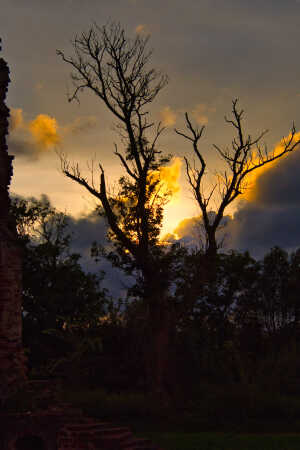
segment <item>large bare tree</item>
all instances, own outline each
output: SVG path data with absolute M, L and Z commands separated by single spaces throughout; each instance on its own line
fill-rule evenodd
M 261 145 L 262 139 L 268 130 L 262 132 L 253 138 L 245 133 L 242 121 L 244 112 L 238 108 L 237 100 L 232 101 L 232 116 L 229 120 L 226 116 L 225 121 L 233 127 L 236 134 L 230 148 L 221 148 L 215 144 L 214 147 L 227 166 L 227 170 L 216 175 L 216 182 L 207 195 L 204 187 L 207 164 L 203 153 L 199 148 L 199 142 L 205 127 L 200 128 L 194 125 L 190 119 L 188 113 L 185 114 L 187 132 L 175 130 L 177 134 L 182 136 L 192 143 L 193 150 L 197 163 L 185 157 L 187 179 L 201 211 L 206 237 L 206 255 L 215 260 L 218 248 L 216 234 L 220 227 L 226 209 L 238 196 L 242 195 L 249 186 L 247 178 L 250 173 L 279 159 L 296 149 L 300 142 L 296 134 L 296 130 L 294 124 L 288 137 L 282 139 L 280 150 L 276 152 L 268 152 L 266 145 Z M 217 189 L 219 196 L 219 204 L 212 209 L 211 202 Z
M 170 340 L 171 324 L 171 304 L 169 296 L 170 274 L 170 261 L 168 250 L 159 244 L 159 235 L 162 222 L 164 206 L 169 198 L 169 193 L 162 189 L 159 173 L 159 168 L 170 160 L 170 156 L 164 156 L 158 148 L 158 140 L 163 130 L 160 123 L 156 125 L 150 120 L 148 107 L 167 83 L 167 77 L 148 65 L 152 52 L 147 50 L 148 38 L 138 35 L 133 39 L 129 39 L 119 23 L 110 23 L 102 27 L 95 25 L 73 40 L 74 56 L 68 57 L 61 51 L 57 51 L 58 55 L 73 68 L 72 77 L 74 88 L 69 100 L 78 99 L 79 94 L 85 90 L 92 91 L 96 96 L 108 109 L 117 121 L 117 128 L 122 144 L 114 146 L 113 152 L 119 160 L 125 174 L 119 179 L 119 191 L 113 195 L 109 193 L 104 168 L 99 163 L 99 186 L 95 182 L 95 172 L 90 178 L 83 176 L 78 164 L 73 164 L 61 154 L 62 170 L 65 175 L 82 186 L 99 201 L 102 211 L 108 222 L 110 236 L 115 247 L 115 261 L 126 270 L 135 270 L 140 276 L 143 300 L 148 316 L 147 322 L 151 328 L 150 335 L 149 351 L 147 355 L 148 379 L 152 390 L 165 397 Z

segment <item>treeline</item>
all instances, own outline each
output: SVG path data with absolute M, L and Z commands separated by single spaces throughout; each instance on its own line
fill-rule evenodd
M 300 250 L 290 254 L 277 247 L 270 250 L 261 261 L 257 261 L 247 253 L 218 253 L 213 274 L 207 272 L 208 262 L 205 252 L 186 249 L 177 244 L 173 250 L 176 256 L 169 302 L 172 335 L 164 387 L 171 397 L 193 398 L 205 386 L 238 386 L 251 387 L 272 392 L 276 390 L 287 394 L 300 392 L 299 382 L 300 368 L 300 329 L 299 324 Z M 84 385 L 90 388 L 103 388 L 111 392 L 134 391 L 146 392 L 149 387 L 147 380 L 147 364 L 152 364 L 148 352 L 149 338 L 149 318 L 143 297 L 139 295 L 139 279 L 128 292 L 127 298 L 122 300 L 112 299 L 102 285 L 103 275 L 85 273 L 80 264 L 80 255 L 71 252 L 71 237 L 66 216 L 56 211 L 45 198 L 40 201 L 15 198 L 12 203 L 12 211 L 16 218 L 19 240 L 23 255 L 23 337 L 28 359 L 31 377 L 55 377 L 72 386 Z
M 214 146 L 226 169 L 218 174 L 210 190 L 207 181 L 207 159 L 199 144 L 205 128 L 185 113 L 185 130 L 175 130 L 188 144 L 194 158 L 185 156 L 186 177 L 203 220 L 204 250 L 192 250 L 175 243 L 162 242 L 160 238 L 165 208 L 173 193 L 164 182 L 163 172 L 172 157 L 160 148 L 160 139 L 165 127 L 151 118 L 150 107 L 160 92 L 168 84 L 168 77 L 149 65 L 152 53 L 148 48 L 148 37 L 139 34 L 129 38 L 120 23 L 109 22 L 103 26 L 94 25 L 87 31 L 76 35 L 73 41 L 73 53 L 70 57 L 60 50 L 56 53 L 71 67 L 73 88 L 69 101 L 78 99 L 84 91 L 93 92 L 115 121 L 118 143 L 113 146 L 113 154 L 119 161 L 122 175 L 113 190 L 109 189 L 110 182 L 101 161 L 96 166 L 91 162 L 89 177 L 64 154 L 60 155 L 62 173 L 89 192 L 96 202 L 96 211 L 107 223 L 109 248 L 94 242 L 91 252 L 96 259 L 106 258 L 116 267 L 135 280 L 125 300 L 112 299 L 103 287 L 101 275 L 86 274 L 80 265 L 80 255 L 71 252 L 67 219 L 45 202 L 17 202 L 13 206 L 24 255 L 24 341 L 27 348 L 32 376 L 51 375 L 63 379 L 65 383 L 95 388 L 100 386 L 110 391 L 137 390 L 148 393 L 157 405 L 168 407 L 182 397 L 182 404 L 198 399 L 205 416 L 210 411 L 213 418 L 221 400 L 214 402 L 210 398 L 219 386 L 222 392 L 230 392 L 229 386 L 242 386 L 245 394 L 251 385 L 262 392 L 298 389 L 298 299 L 297 295 L 299 254 L 287 255 L 283 250 L 275 248 L 261 261 L 256 261 L 247 253 L 221 253 L 218 238 L 227 207 L 246 191 L 251 173 L 298 149 L 300 143 L 294 124 L 288 136 L 280 142 L 280 152 L 269 152 L 262 140 L 266 132 L 262 131 L 253 137 L 245 131 L 243 111 L 233 99 L 230 118 L 224 118 L 233 130 L 231 145 Z

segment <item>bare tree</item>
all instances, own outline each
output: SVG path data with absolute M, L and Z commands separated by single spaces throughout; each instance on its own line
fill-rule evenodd
M 77 100 L 80 93 L 87 89 L 95 93 L 117 120 L 117 128 L 124 146 L 122 151 L 115 144 L 114 153 L 119 159 L 125 174 L 119 181 L 119 192 L 115 195 L 109 195 L 104 168 L 99 163 L 100 177 L 99 187 L 95 183 L 95 173 L 91 174 L 91 180 L 83 176 L 78 164 L 72 164 L 61 154 L 62 171 L 65 175 L 82 186 L 99 201 L 110 228 L 110 236 L 115 246 L 118 264 L 127 270 L 137 270 L 141 275 L 144 301 L 149 315 L 148 323 L 152 325 L 151 336 L 151 347 L 148 354 L 148 376 L 154 390 L 163 394 L 168 360 L 171 309 L 169 296 L 170 272 L 165 257 L 167 251 L 159 242 L 159 236 L 163 215 L 163 208 L 169 198 L 169 194 L 160 190 L 159 168 L 170 160 L 170 156 L 164 156 L 157 147 L 159 138 L 163 130 L 160 123 L 156 126 L 149 119 L 148 107 L 158 94 L 166 86 L 168 78 L 147 65 L 153 52 L 147 50 L 148 38 L 137 35 L 133 40 L 126 37 L 124 30 L 117 22 L 100 27 L 94 24 L 88 31 L 75 38 L 73 45 L 75 53 L 72 57 L 68 57 L 61 51 L 57 51 L 58 55 L 73 68 L 72 78 L 75 89 L 68 100 Z
M 205 127 L 199 128 L 193 125 L 187 113 L 185 114 L 186 124 L 188 134 L 175 130 L 177 134 L 182 136 L 192 143 L 194 153 L 198 161 L 198 166 L 194 161 L 193 166 L 189 159 L 185 157 L 186 171 L 188 181 L 192 189 L 195 198 L 201 210 L 207 241 L 206 255 L 214 259 L 218 249 L 216 234 L 221 225 L 225 210 L 236 198 L 244 193 L 247 187 L 247 176 L 252 172 L 280 158 L 286 154 L 293 151 L 299 144 L 300 140 L 296 138 L 296 130 L 293 124 L 290 134 L 287 138 L 283 138 L 281 150 L 277 153 L 273 152 L 268 152 L 266 145 L 262 146 L 260 143 L 267 130 L 264 131 L 254 138 L 245 134 L 242 123 L 243 115 L 244 111 L 237 108 L 237 99 L 232 102 L 232 119 L 225 117 L 225 121 L 234 127 L 236 135 L 233 139 L 231 147 L 223 149 L 215 145 L 214 146 L 217 151 L 226 164 L 229 169 L 217 174 L 217 181 L 210 191 L 208 195 L 204 195 L 204 180 L 206 172 L 206 162 L 198 144 Z M 220 198 L 219 205 L 215 209 L 215 214 L 212 214 L 211 201 L 217 188 Z

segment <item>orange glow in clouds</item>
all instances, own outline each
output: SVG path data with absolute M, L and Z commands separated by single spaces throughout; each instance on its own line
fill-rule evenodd
M 246 179 L 247 187 L 243 196 L 246 200 L 251 201 L 255 201 L 258 196 L 258 190 L 257 181 L 260 176 L 277 165 L 281 160 L 289 155 L 289 152 L 276 160 L 269 163 L 255 170 L 248 175 Z M 284 149 L 284 140 L 288 141 L 291 137 L 291 133 L 289 135 L 281 140 L 274 148 L 273 152 L 275 156 L 281 153 Z M 300 131 L 294 135 L 293 142 L 300 139 Z M 258 162 L 258 156 L 254 160 L 254 164 Z
M 29 129 L 37 144 L 46 149 L 50 147 L 59 143 L 61 139 L 58 133 L 58 125 L 56 119 L 49 116 L 45 114 L 40 114 L 33 120 L 29 124 Z
M 179 181 L 180 176 L 181 172 L 182 160 L 178 157 L 173 158 L 170 166 L 165 166 L 161 167 L 156 171 L 152 173 L 153 180 L 160 179 L 160 184 L 159 182 L 158 189 L 163 193 L 169 193 L 171 197 L 170 203 L 174 203 L 174 202 L 178 201 L 179 196 L 181 188 Z

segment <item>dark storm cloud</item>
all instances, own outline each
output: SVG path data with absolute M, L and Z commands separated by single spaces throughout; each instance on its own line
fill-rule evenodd
M 257 196 L 256 200 L 259 204 L 271 206 L 284 206 L 285 208 L 295 206 L 300 207 L 300 149 L 298 149 L 281 161 L 273 168 L 265 172 L 262 176 L 257 179 L 256 187 L 257 191 Z
M 262 173 L 256 182 L 256 193 L 255 200 L 251 201 L 241 200 L 237 210 L 232 219 L 229 215 L 224 218 L 224 227 L 219 231 L 218 241 L 224 240 L 222 248 L 226 250 L 235 249 L 242 251 L 249 250 L 254 257 L 261 258 L 274 246 L 279 246 L 291 252 L 300 247 L 300 149 L 278 162 L 276 166 Z M 201 246 L 201 237 L 203 243 L 203 228 L 200 217 L 183 220 L 174 231 L 180 242 L 189 247 Z
M 178 110 L 192 110 L 196 104 L 208 104 L 217 109 L 213 119 L 208 125 L 209 139 L 219 145 L 231 141 L 231 131 L 227 133 L 222 116 L 231 109 L 230 100 L 238 96 L 247 113 L 247 128 L 255 130 L 270 128 L 274 142 L 286 133 L 290 124 L 299 114 L 300 91 L 299 76 L 300 69 L 299 48 L 300 29 L 299 25 L 300 3 L 295 0 L 186 0 L 147 1 L 143 0 L 89 0 L 84 6 L 81 0 L 54 0 L 46 3 L 39 0 L 12 0 L 1 12 L 4 54 L 10 64 L 12 81 L 9 92 L 10 103 L 21 106 L 26 111 L 35 115 L 41 111 L 41 107 L 63 122 L 70 112 L 70 106 L 66 100 L 66 85 L 69 80 L 70 67 L 62 63 L 55 54 L 56 48 L 65 50 L 67 55 L 72 53 L 70 41 L 74 36 L 89 28 L 93 20 L 102 25 L 110 19 L 120 20 L 128 32 L 133 34 L 136 26 L 144 24 L 151 33 L 150 46 L 154 48 L 153 65 L 170 74 L 170 84 L 162 94 L 163 105 Z M 298 205 L 297 194 L 300 190 L 298 183 L 298 158 L 294 157 L 294 164 L 283 161 L 277 168 L 261 176 L 258 181 L 258 203 L 242 205 L 228 226 L 232 233 L 232 242 L 239 248 L 252 248 L 259 252 L 272 245 L 298 246 Z M 90 244 L 84 241 L 84 234 L 87 229 L 90 237 L 95 235 L 97 226 L 104 233 L 100 225 L 86 219 L 76 225 L 79 234 L 77 246 L 86 252 Z M 10 154 L 36 156 L 34 148 L 21 140 L 11 140 Z M 97 100 L 90 103 L 83 103 L 84 108 L 88 107 L 88 114 L 99 114 Z M 37 95 L 33 88 L 41 81 L 46 88 Z M 181 151 L 181 145 L 174 141 L 174 153 Z
M 39 149 L 33 141 L 29 138 L 25 138 L 9 137 L 8 139 L 8 143 L 9 153 L 14 156 L 18 158 L 19 157 L 24 158 L 28 160 L 35 161 L 39 158 L 40 154 L 40 150 Z
M 234 248 L 240 250 L 249 250 L 252 255 L 260 258 L 274 246 L 278 246 L 288 250 L 294 250 L 300 247 L 300 205 L 284 206 L 284 205 L 273 207 L 269 205 L 264 206 L 252 204 L 246 204 L 235 215 L 232 221 L 228 223 L 227 232 L 228 232 L 230 248 Z
M 228 225 L 228 232 L 231 236 L 231 246 L 235 248 L 244 249 L 248 249 L 255 255 L 261 256 L 272 247 L 277 245 L 286 249 L 291 250 L 300 247 L 300 150 L 296 150 L 295 152 L 279 162 L 276 166 L 266 171 L 257 179 L 256 186 L 257 195 L 253 202 L 245 202 L 241 203 L 233 219 Z
M 29 0 L 25 3 L 19 0 L 7 4 L 3 24 L 5 47 L 9 51 L 13 76 L 17 77 L 15 86 L 17 98 L 22 99 L 22 105 L 26 110 L 34 106 L 38 99 L 32 96 L 31 84 L 42 81 L 47 88 L 44 93 L 53 110 L 59 105 L 59 113 L 67 113 L 68 109 L 64 101 L 70 68 L 59 60 L 55 54 L 56 47 L 70 54 L 72 50 L 70 40 L 85 30 L 95 21 L 101 25 L 110 20 L 120 20 L 128 32 L 133 34 L 138 25 L 144 24 L 151 33 L 151 45 L 154 49 L 153 64 L 169 73 L 171 81 L 164 95 L 172 99 L 172 103 L 181 103 L 180 108 L 194 107 L 193 102 L 200 103 L 222 97 L 225 89 L 229 98 L 238 96 L 258 108 L 257 120 L 269 117 L 277 125 L 277 107 L 273 108 L 270 115 L 270 107 L 280 96 L 291 97 L 291 101 L 283 103 L 281 112 L 290 122 L 299 103 L 290 104 L 295 95 L 295 87 L 298 83 L 300 65 L 297 58 L 300 29 L 298 23 L 300 4 L 293 0 L 227 0 L 189 0 L 185 2 L 178 0 L 153 1 L 137 0 L 102 1 L 90 0 L 83 9 L 81 0 L 54 1 L 46 3 L 35 0 Z M 22 35 L 16 38 L 16 30 L 22 30 Z M 262 123 L 262 127 L 270 127 L 269 123 Z M 27 25 L 25 33 L 23 29 L 24 21 Z M 23 45 L 19 45 L 21 37 Z
M 112 267 L 111 263 L 102 257 L 98 263 L 91 256 L 91 248 L 94 241 L 106 248 L 109 244 L 106 238 L 107 230 L 108 229 L 106 220 L 95 212 L 93 212 L 88 215 L 77 219 L 69 217 L 69 229 L 73 236 L 72 241 L 72 251 L 80 254 L 81 256 L 80 262 L 84 270 L 94 273 L 101 271 L 105 271 L 105 276 L 103 286 L 107 288 L 110 294 L 115 299 L 125 295 L 128 287 L 132 285 L 132 279 L 124 275 L 121 271 L 116 268 Z

